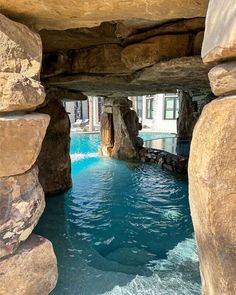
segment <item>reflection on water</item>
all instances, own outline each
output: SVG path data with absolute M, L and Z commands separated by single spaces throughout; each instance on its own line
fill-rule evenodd
M 50 239 L 53 243 L 58 260 L 59 272 L 59 282 L 52 294 L 59 295 L 96 295 L 100 294 L 109 295 L 183 295 L 200 295 L 200 290 L 198 264 L 188 202 L 188 190 L 186 180 L 182 178 L 177 178 L 155 165 L 141 164 L 134 164 L 98 157 L 96 150 L 99 144 L 99 135 L 72 135 L 72 160 L 73 188 L 65 194 L 47 199 L 47 205 L 36 231 L 40 234 Z
M 152 140 L 148 140 L 144 142 L 144 146 L 148 148 L 158 149 L 166 151 L 173 154 L 185 157 L 189 157 L 190 145 L 190 140 L 180 140 L 175 137 L 169 137 L 165 138 L 156 139 Z

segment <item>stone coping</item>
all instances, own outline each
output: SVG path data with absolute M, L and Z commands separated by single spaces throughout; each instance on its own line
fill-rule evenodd
M 150 163 L 157 164 L 162 168 L 167 170 L 171 172 L 176 172 L 183 175 L 187 175 L 188 167 L 188 158 L 186 157 L 175 155 L 170 153 L 163 150 L 154 149 L 150 148 L 142 148 L 139 153 L 140 158 L 141 162 L 146 163 Z

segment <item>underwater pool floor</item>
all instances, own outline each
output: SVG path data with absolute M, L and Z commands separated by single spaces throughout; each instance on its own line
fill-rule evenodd
M 97 150 L 99 143 L 99 134 L 73 134 L 71 148 L 73 188 L 64 194 L 48 198 L 45 211 L 35 231 L 52 241 L 58 261 L 59 279 L 56 289 L 50 294 L 61 295 L 196 295 L 200 295 L 200 280 L 197 256 L 188 202 L 188 189 L 186 179 L 161 170 L 157 165 L 134 164 L 98 157 Z

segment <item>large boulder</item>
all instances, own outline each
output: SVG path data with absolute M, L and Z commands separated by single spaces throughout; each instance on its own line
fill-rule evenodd
M 20 73 L 25 76 L 30 78 L 39 79 L 41 66 L 42 54 L 42 45 L 41 40 L 39 35 L 33 32 L 27 27 L 24 25 L 13 21 L 0 14 L 0 37 L 1 41 L 0 54 L 0 72 Z
M 49 123 L 50 117 L 45 114 L 37 114 L 10 114 L 0 115 L 0 177 L 13 175 L 20 174 L 25 172 L 31 168 L 35 162 L 39 154 L 41 147 L 42 142 L 46 132 L 47 127 Z
M 112 108 L 112 114 L 114 133 L 114 143 L 110 155 L 114 158 L 126 160 L 135 160 L 139 158 L 139 151 L 142 147 L 143 143 L 142 139 L 138 137 L 139 130 L 141 129 L 141 124 L 139 124 L 139 120 L 137 115 L 135 111 L 130 109 L 132 102 L 126 98 L 115 98 L 117 99 L 110 98 L 106 98 L 105 101 L 105 109 Z
M 37 166 L 23 174 L 14 176 L 0 178 L 0 254 L 0 258 L 13 253 L 22 241 L 26 240 L 34 228 L 43 212 L 45 205 L 43 190 L 38 180 L 38 169 Z
M 89 48 L 100 45 L 109 44 L 116 44 L 120 43 L 116 35 L 117 30 L 117 26 L 115 22 L 105 22 L 98 26 L 90 28 L 86 27 L 64 30 L 41 30 L 39 33 L 42 39 L 44 53 L 46 52 L 67 51 L 72 49 Z
M 104 44 L 106 45 L 95 46 L 90 48 L 86 48 L 78 50 L 73 56 L 72 70 L 72 74 L 79 73 L 107 73 L 113 74 L 117 73 L 121 74 L 129 72 L 128 68 L 125 65 L 121 60 L 121 55 L 122 47 L 116 44 Z
M 12 255 L 0 260 L 0 267 L 1 271 L 0 278 L 0 294 L 5 295 L 47 295 L 55 288 L 58 276 L 57 269 L 57 263 L 51 242 L 42 237 L 32 234 L 17 250 L 14 255 Z
M 72 184 L 71 175 L 70 144 L 70 122 L 69 117 L 62 104 L 59 100 L 53 99 L 48 101 L 47 105 L 39 110 L 42 113 L 50 115 L 51 119 L 42 146 L 37 162 L 39 169 L 39 179 L 46 194 L 54 194 L 62 192 L 71 187 Z
M 123 49 L 121 58 L 124 63 L 129 69 L 134 71 L 153 65 L 158 62 L 172 59 L 185 56 L 190 56 L 192 48 L 191 44 L 193 41 L 193 35 L 189 34 L 178 34 L 176 35 L 162 35 L 150 38 L 146 40 L 139 43 L 133 44 Z
M 234 61 L 230 61 L 232 62 L 222 63 L 220 64 L 211 69 L 208 75 L 209 77 L 211 87 L 212 91 L 216 96 L 220 96 L 220 95 L 232 93 L 236 91 L 236 62 Z
M 193 104 L 192 97 L 187 93 L 182 91 L 180 97 L 180 105 L 179 116 L 177 122 L 177 137 L 180 139 L 191 139 L 192 137 L 193 129 L 197 120 L 194 115 L 194 102 Z
M 213 101 L 205 107 L 199 120 L 195 127 L 191 147 L 189 166 L 190 202 L 191 211 L 198 248 L 202 278 L 203 294 L 206 295 L 220 295 L 218 294 L 231 295 L 236 294 L 236 283 L 235 279 L 236 275 L 236 208 L 235 204 L 236 200 L 236 181 L 235 183 L 236 172 L 235 168 L 236 164 L 236 136 L 235 132 L 236 126 L 236 117 L 235 113 L 236 105 L 236 96 L 230 96 Z
M 157 0 L 132 0 L 126 1 L 108 0 L 100 0 L 87 2 L 83 0 L 56 0 L 38 1 L 24 0 L 24 6 L 21 1 L 9 0 L 0 0 L 0 6 L 3 13 L 8 16 L 36 27 L 38 30 L 42 29 L 63 30 L 72 28 L 87 27 L 92 27 L 97 25 L 104 21 L 119 20 L 127 20 L 135 27 L 145 26 L 144 24 L 151 26 L 162 23 L 175 19 L 191 18 L 205 16 L 207 8 L 208 0 Z
M 229 0 L 225 1 L 219 0 L 210 0 L 207 12 L 206 23 L 206 27 L 203 45 L 202 50 L 202 57 L 204 62 L 207 63 L 221 60 L 236 58 L 236 33 L 235 29 L 236 25 L 236 19 L 235 15 L 236 13 L 235 0 Z
M 0 72 L 0 112 L 9 112 L 27 110 L 34 110 L 38 105 L 42 104 L 45 98 L 44 87 L 37 81 L 26 77 L 21 74 L 15 73 L 4 73 Z
M 156 92 L 162 93 L 169 92 L 174 92 L 178 89 L 182 89 L 188 91 L 194 91 L 199 92 L 199 89 L 205 90 L 210 92 L 210 89 L 208 77 L 208 72 L 210 68 L 208 65 L 204 65 L 200 56 L 193 56 L 187 57 L 178 58 L 160 62 L 150 67 L 144 69 L 137 74 L 135 78 L 132 82 L 137 87 L 141 87 L 147 91 L 155 86 Z

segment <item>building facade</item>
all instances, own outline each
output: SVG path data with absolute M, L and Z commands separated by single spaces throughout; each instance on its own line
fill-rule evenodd
M 160 132 L 177 133 L 177 121 L 179 109 L 179 95 L 176 93 L 164 93 L 160 94 L 132 97 L 133 105 L 134 110 L 137 112 L 140 122 L 143 126 L 143 129 L 150 129 L 150 131 Z
M 139 119 L 140 123 L 143 125 L 143 129 L 157 132 L 170 133 L 177 133 L 177 121 L 179 109 L 179 98 L 178 94 L 174 93 L 167 93 L 165 94 L 159 94 L 143 96 L 132 97 L 128 98 L 131 99 L 133 103 L 133 109 L 137 112 Z M 88 126 L 89 122 L 89 100 L 84 101 L 64 101 L 63 103 L 65 108 L 69 115 L 72 126 L 79 122 L 83 123 Z M 98 131 L 100 124 L 100 118 L 102 110 L 103 98 L 101 97 L 92 97 L 92 111 L 93 129 Z
M 78 122 L 84 123 L 87 125 L 89 122 L 89 100 L 79 101 L 65 101 L 67 100 L 63 101 L 63 104 L 69 116 L 72 126 Z M 93 102 L 92 110 L 93 114 L 92 118 L 93 122 L 93 125 L 95 129 L 99 128 L 100 122 L 100 118 L 102 110 L 103 98 L 101 97 L 92 97 L 92 104 Z

